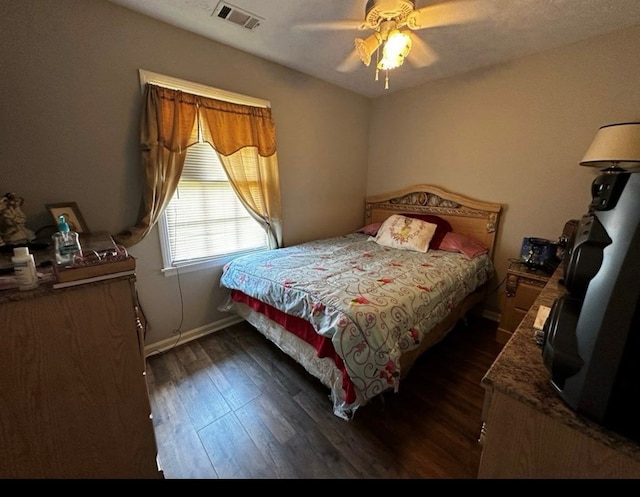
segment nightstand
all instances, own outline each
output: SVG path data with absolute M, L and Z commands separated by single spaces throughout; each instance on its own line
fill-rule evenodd
M 500 321 L 496 334 L 496 340 L 501 343 L 506 343 L 512 335 L 538 296 L 549 280 L 551 275 L 539 269 L 532 269 L 521 263 L 514 262 L 509 267 L 506 278 L 505 294 Z

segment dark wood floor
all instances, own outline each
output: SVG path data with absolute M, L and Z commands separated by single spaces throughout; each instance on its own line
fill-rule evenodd
M 360 408 L 352 420 L 346 421 L 333 415 L 327 388 L 245 323 L 209 335 L 147 359 L 147 374 L 160 460 L 166 479 L 223 478 L 432 478 L 467 479 L 477 477 L 481 448 L 478 442 L 484 391 L 479 382 L 502 348 L 494 340 L 496 323 L 473 315 L 466 326 L 460 325 L 443 340 L 419 359 L 397 394 L 389 393 Z

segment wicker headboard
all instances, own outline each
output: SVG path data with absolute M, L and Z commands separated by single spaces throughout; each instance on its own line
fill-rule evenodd
M 485 244 L 489 249 L 489 254 L 493 258 L 495 238 L 498 227 L 500 213 L 502 208 L 501 204 L 480 201 L 430 185 L 421 184 L 408 187 L 399 191 L 367 197 L 365 205 L 365 224 L 381 222 L 393 214 L 400 214 L 404 212 L 412 212 L 437 215 L 448 221 L 451 225 L 454 231 L 466 234 Z

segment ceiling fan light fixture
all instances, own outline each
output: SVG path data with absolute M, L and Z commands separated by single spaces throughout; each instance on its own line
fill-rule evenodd
M 355 40 L 355 46 L 356 52 L 362 61 L 366 66 L 370 66 L 371 58 L 372 54 L 377 50 L 382 42 L 382 39 L 379 33 L 376 32 L 370 36 L 365 39 L 357 38 Z
M 406 33 L 401 32 L 397 29 L 390 32 L 386 42 L 383 47 L 383 56 L 378 65 L 378 69 L 385 70 L 396 68 L 403 64 L 405 58 L 410 52 L 412 45 L 411 37 Z

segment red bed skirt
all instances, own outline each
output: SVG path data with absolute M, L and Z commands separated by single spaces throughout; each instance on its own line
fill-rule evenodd
M 287 314 L 238 290 L 231 290 L 231 297 L 233 301 L 242 303 L 262 314 L 297 336 L 315 348 L 318 357 L 323 358 L 328 357 L 332 359 L 337 367 L 342 373 L 342 386 L 345 393 L 345 402 L 349 404 L 353 403 L 356 399 L 354 386 L 349 377 L 342 360 L 336 353 L 333 347 L 331 340 L 317 333 L 311 324 L 307 321 L 301 318 Z

